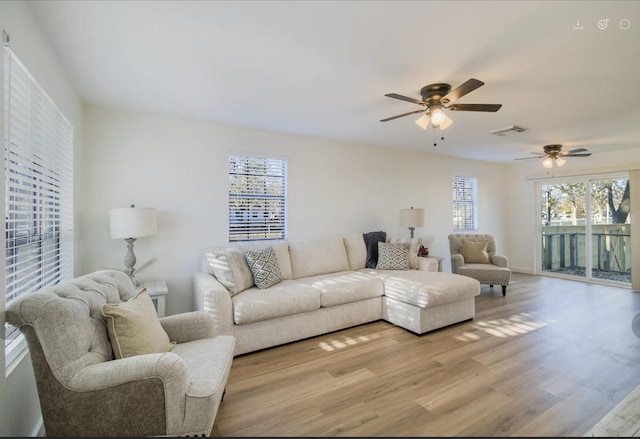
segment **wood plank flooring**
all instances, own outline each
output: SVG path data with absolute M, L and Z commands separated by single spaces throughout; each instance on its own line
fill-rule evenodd
M 237 357 L 232 365 L 225 398 L 220 407 L 212 433 L 216 436 L 562 436 L 582 436 L 640 384 L 640 339 L 633 334 L 631 322 L 640 309 L 640 293 L 627 289 L 514 273 L 505 298 L 497 288 L 482 287 L 482 294 L 476 298 L 476 319 L 419 336 L 383 321 L 373 323 Z

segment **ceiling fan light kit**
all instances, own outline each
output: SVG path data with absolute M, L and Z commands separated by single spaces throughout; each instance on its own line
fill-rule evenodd
M 425 113 L 414 122 L 424 130 L 426 130 L 430 124 L 443 130 L 450 126 L 454 121 L 446 115 L 445 109 L 453 111 L 467 111 L 496 112 L 501 108 L 501 104 L 453 104 L 451 103 L 470 92 L 485 84 L 483 82 L 472 78 L 456 88 L 452 90 L 450 84 L 440 83 L 431 84 L 422 88 L 420 92 L 422 100 L 420 100 L 394 93 L 385 94 L 385 96 L 417 104 L 427 108 L 393 116 L 380 121 L 385 122 L 405 116 L 420 113 Z
M 440 108 L 432 108 L 425 113 L 414 122 L 425 131 L 428 128 L 430 124 L 443 130 L 453 124 L 453 120 L 446 115 L 444 111 Z

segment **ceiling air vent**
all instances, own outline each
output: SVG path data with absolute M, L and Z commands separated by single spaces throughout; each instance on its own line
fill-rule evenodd
M 490 133 L 499 136 L 504 136 L 509 134 L 513 132 L 518 132 L 518 133 L 522 132 L 526 130 L 526 128 L 521 127 L 514 125 L 510 126 L 510 127 L 493 131 Z

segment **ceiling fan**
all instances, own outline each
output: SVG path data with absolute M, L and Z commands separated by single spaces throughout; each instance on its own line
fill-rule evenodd
M 430 124 L 444 130 L 454 122 L 442 110 L 462 111 L 496 112 L 501 108 L 502 104 L 454 104 L 453 102 L 483 85 L 485 83 L 473 78 L 468 80 L 456 88 L 452 90 L 450 84 L 440 83 L 431 84 L 422 88 L 420 92 L 423 100 L 420 100 L 394 93 L 385 94 L 385 96 L 406 101 L 420 105 L 426 108 L 409 112 L 381 120 L 381 122 L 385 122 L 405 116 L 418 113 L 425 113 L 415 121 L 422 129 L 426 130 Z
M 587 157 L 591 155 L 591 153 L 584 153 L 589 150 L 582 148 L 577 148 L 566 152 L 562 152 L 562 144 L 552 144 L 543 146 L 543 153 L 537 152 L 531 152 L 531 154 L 535 154 L 537 157 L 531 157 L 517 158 L 514 160 L 522 160 L 538 158 L 544 158 L 542 163 L 545 168 L 552 168 L 554 161 L 559 168 L 566 163 L 565 157 Z

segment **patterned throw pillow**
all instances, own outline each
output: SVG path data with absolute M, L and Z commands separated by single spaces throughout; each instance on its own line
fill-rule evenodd
M 410 243 L 390 243 L 378 242 L 378 260 L 376 269 L 385 270 L 410 270 L 409 259 L 409 253 Z
M 260 251 L 249 251 L 245 252 L 245 256 L 253 275 L 255 285 L 261 289 L 266 289 L 282 281 L 282 277 L 276 254 L 272 247 L 267 247 Z
M 418 269 L 419 267 L 418 257 L 419 249 L 422 245 L 422 238 L 388 238 L 386 242 L 395 243 L 407 243 L 410 245 L 409 252 L 409 265 L 411 269 Z

